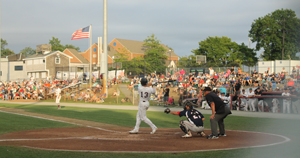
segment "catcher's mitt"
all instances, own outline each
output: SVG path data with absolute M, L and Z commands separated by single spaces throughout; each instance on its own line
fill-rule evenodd
M 168 108 L 167 108 L 163 111 L 168 114 L 172 111 Z

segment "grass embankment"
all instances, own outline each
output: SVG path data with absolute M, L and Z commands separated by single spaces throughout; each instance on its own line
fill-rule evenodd
M 64 94 L 62 94 L 61 103 L 84 103 L 95 104 L 116 105 L 132 105 L 132 103 L 130 102 L 121 103 L 121 100 L 125 98 L 125 94 L 121 91 L 118 85 L 112 85 L 111 88 L 108 89 L 108 97 L 106 98 L 104 103 L 96 103 L 86 102 L 83 100 L 79 101 L 75 101 L 72 99 L 66 99 Z M 112 96 L 114 90 L 120 91 L 120 96 L 116 97 L 117 96 Z M 82 92 L 88 92 L 87 89 L 88 89 L 88 85 L 84 85 L 83 90 L 79 91 Z M 55 99 L 49 99 L 45 100 L 41 100 L 44 102 L 54 102 L 55 104 Z M 126 85 L 125 82 L 124 84 Z

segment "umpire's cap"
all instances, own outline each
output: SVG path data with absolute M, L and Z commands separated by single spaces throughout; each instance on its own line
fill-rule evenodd
M 147 85 L 148 80 L 146 78 L 142 78 L 141 81 L 141 85 L 144 85 L 142 86 Z
M 211 91 L 213 90 L 209 87 L 205 87 L 202 91 Z

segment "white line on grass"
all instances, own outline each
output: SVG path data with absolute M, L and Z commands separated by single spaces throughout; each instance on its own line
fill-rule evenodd
M 16 113 L 10 112 L 8 112 L 0 110 L 0 112 L 12 114 L 24 116 L 36 118 L 47 120 L 59 122 L 71 124 L 81 126 L 83 126 L 96 129 L 105 131 L 118 133 L 122 133 L 123 132 L 116 131 L 105 129 L 98 127 L 88 126 L 81 124 L 69 122 L 60 120 L 51 119 L 37 116 L 33 116 L 29 115 Z

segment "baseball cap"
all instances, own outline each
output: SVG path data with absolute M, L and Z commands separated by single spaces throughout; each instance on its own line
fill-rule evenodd
M 211 91 L 211 88 L 209 87 L 204 87 L 203 91 Z
M 242 89 L 242 91 L 245 91 L 245 89 Z
M 252 90 L 252 88 L 249 88 L 249 90 Z

